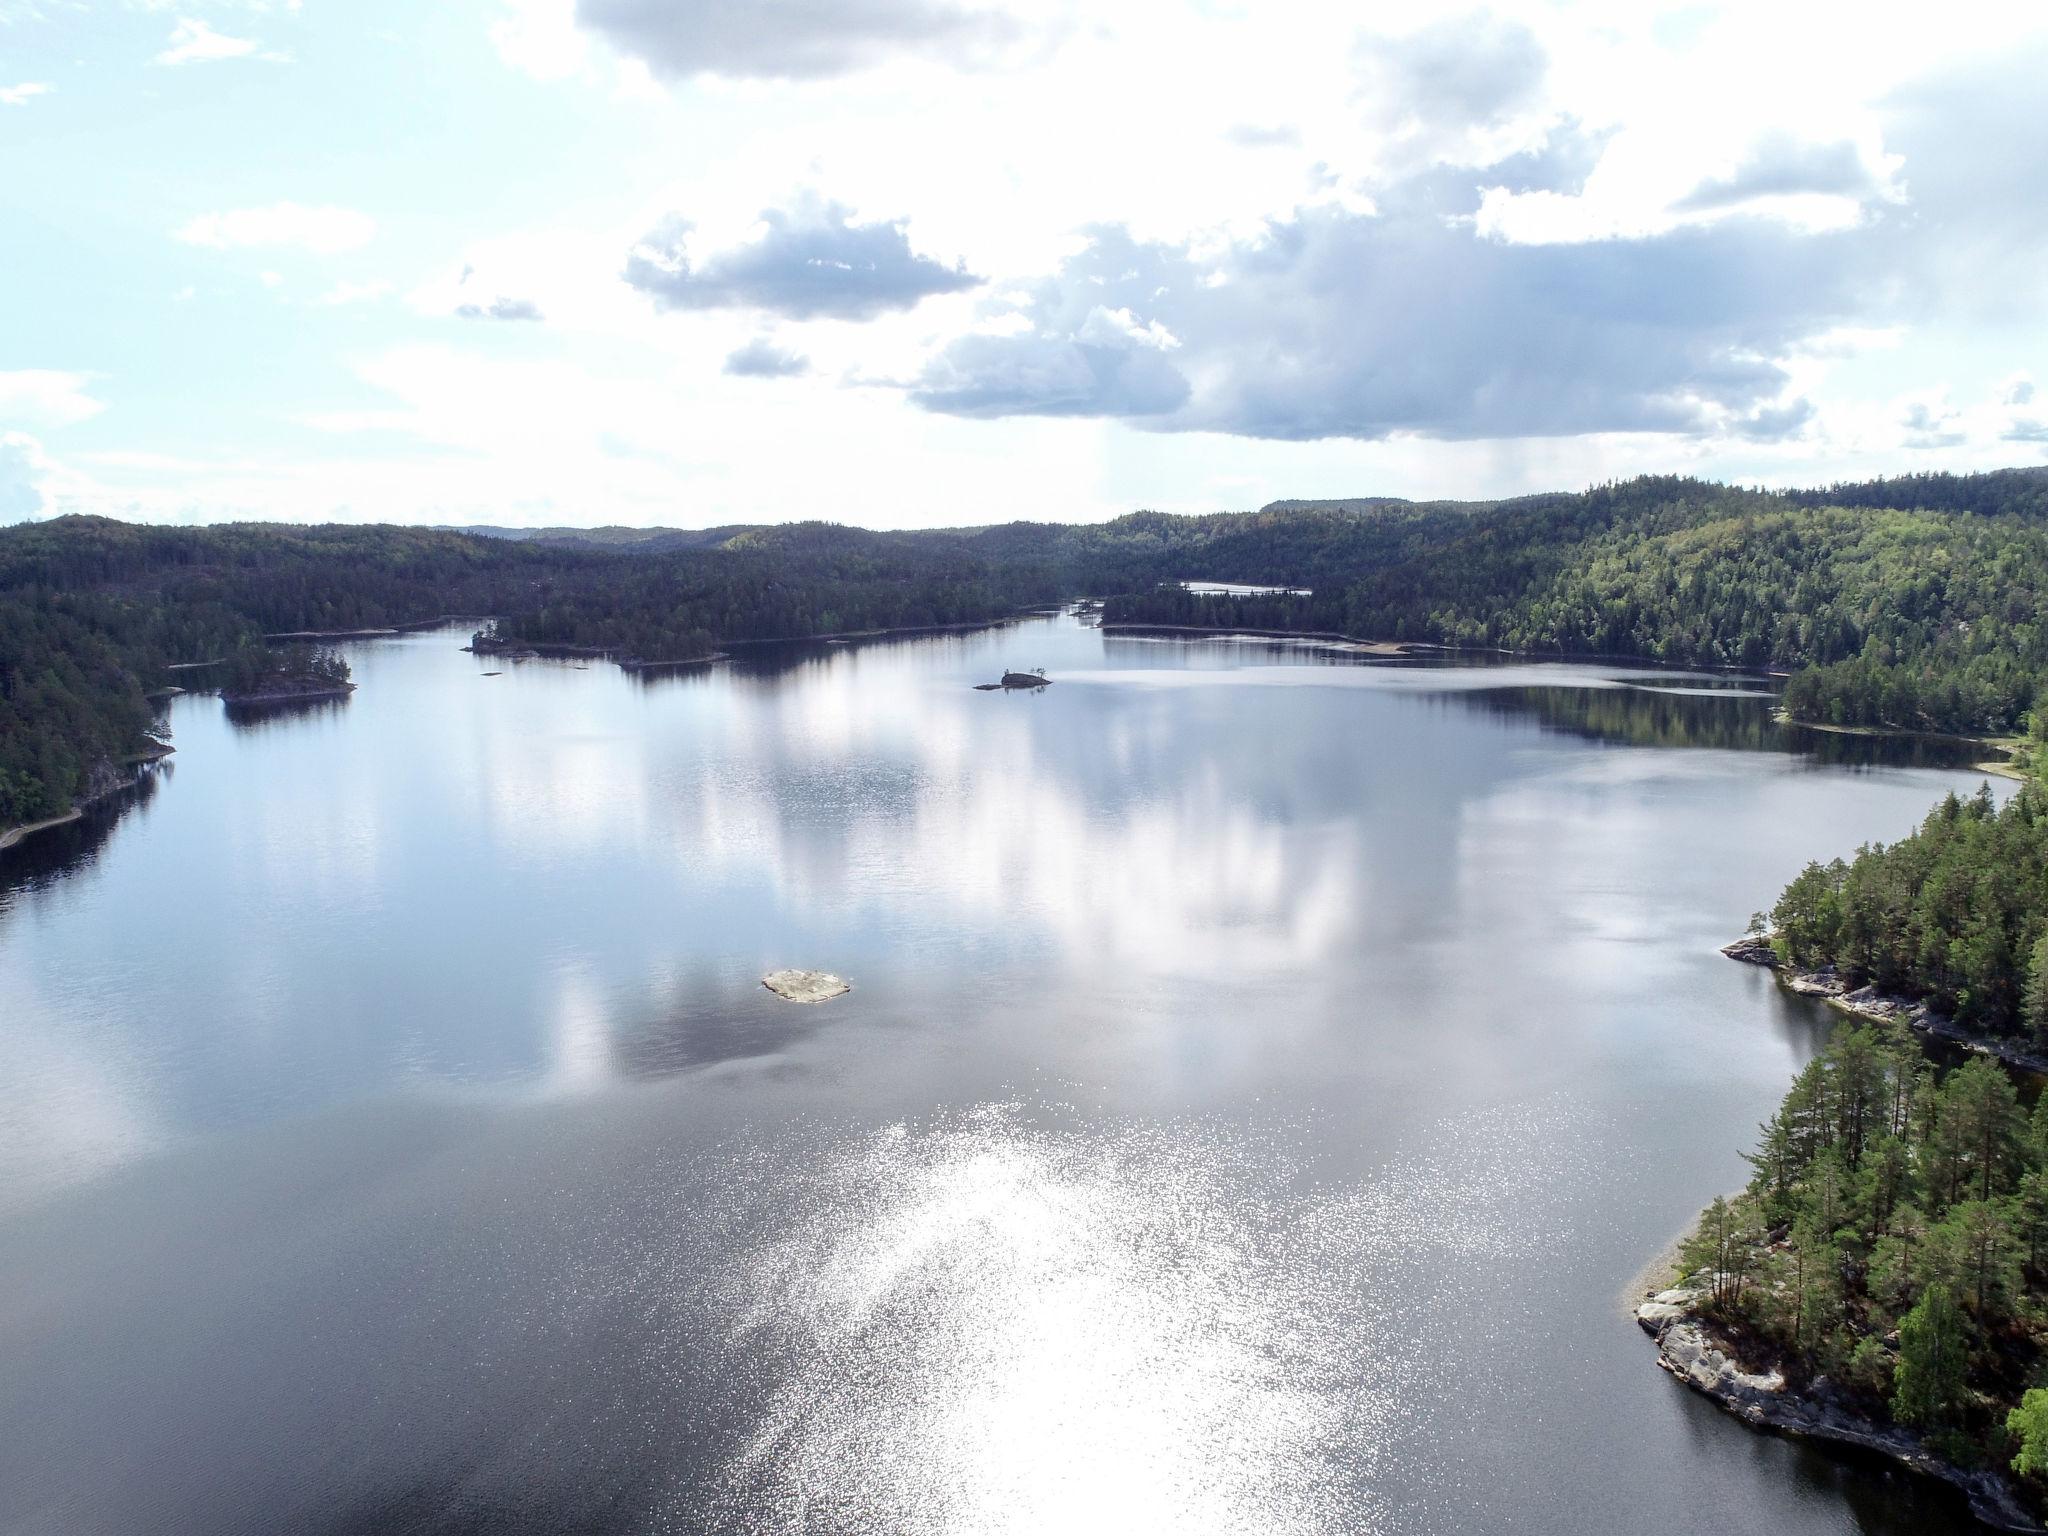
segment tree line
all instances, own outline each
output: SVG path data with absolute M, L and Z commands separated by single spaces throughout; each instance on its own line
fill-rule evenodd
M 1979 476 L 1917 477 L 1780 495 L 1663 476 L 1496 502 L 1278 504 L 1257 512 L 1187 517 L 1140 511 L 1102 524 L 1021 523 L 883 534 L 822 523 L 696 531 L 555 530 L 521 539 L 387 525 L 154 527 L 76 516 L 0 529 L 0 825 L 60 813 L 142 745 L 171 663 L 224 658 L 272 633 L 369 629 L 456 615 L 494 616 L 504 640 L 585 647 L 650 661 L 692 660 L 733 641 L 976 622 L 1076 594 L 1107 596 L 1106 621 L 1332 631 L 1377 638 L 1790 670 L 1786 706 L 1800 720 L 1954 731 L 2012 730 L 2040 702 L 2048 666 L 2048 478 L 2032 470 Z M 1196 597 L 1177 584 L 1186 577 L 1313 589 L 1305 596 Z

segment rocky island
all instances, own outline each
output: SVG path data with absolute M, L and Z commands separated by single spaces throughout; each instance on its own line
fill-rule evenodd
M 226 660 L 221 689 L 222 700 L 233 706 L 263 706 L 348 697 L 355 689 L 348 662 L 337 652 L 324 646 L 293 645 L 277 648 L 264 644 L 247 644 Z
M 763 986 L 786 1001 L 809 1004 L 821 1003 L 851 991 L 850 984 L 842 978 L 827 972 L 796 969 L 780 969 L 763 976 Z

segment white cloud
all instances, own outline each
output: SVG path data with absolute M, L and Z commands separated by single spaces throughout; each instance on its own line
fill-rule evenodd
M 258 247 L 297 247 L 323 256 L 359 248 L 375 236 L 376 222 L 364 213 L 346 208 L 281 202 L 267 207 L 233 210 L 197 216 L 176 231 L 174 237 L 186 243 L 218 249 Z
M 154 62 L 160 65 L 173 66 L 222 61 L 251 56 L 259 52 L 262 45 L 252 40 L 232 37 L 219 33 L 202 21 L 186 18 L 177 21 L 164 49 L 156 55 Z
M 104 409 L 104 405 L 86 392 L 90 376 L 76 372 L 33 369 L 0 371 L 0 427 L 60 428 L 88 419 Z
M 539 80 L 561 80 L 577 75 L 587 67 L 587 46 L 575 20 L 576 0 L 503 0 L 504 14 L 490 25 L 490 36 L 501 57 L 509 65 Z
M 50 463 L 39 442 L 27 433 L 0 430 L 0 524 L 29 520 L 44 515 L 50 502 L 46 487 L 50 476 Z
M 23 82 L 14 86 L 0 87 L 0 105 L 13 106 L 24 105 L 33 98 L 53 93 L 56 87 L 46 82 Z

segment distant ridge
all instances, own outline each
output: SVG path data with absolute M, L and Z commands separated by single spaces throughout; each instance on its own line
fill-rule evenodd
M 758 531 L 762 525 L 736 524 L 698 530 L 663 527 L 633 527 L 616 525 L 588 528 L 569 526 L 526 528 L 495 525 L 436 525 L 436 531 L 454 532 L 510 542 L 587 545 L 654 551 L 716 547 L 739 535 Z
M 1410 498 L 1385 496 L 1327 499 L 1283 499 L 1270 502 L 1258 509 L 1261 514 L 1305 511 L 1362 512 L 1383 508 L 1415 505 Z

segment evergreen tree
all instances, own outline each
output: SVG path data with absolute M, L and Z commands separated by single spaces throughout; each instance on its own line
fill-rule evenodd
M 1947 1285 L 1932 1285 L 1899 1325 L 1900 1344 L 1892 1405 L 1895 1418 L 1904 1423 L 1933 1428 L 1948 1422 L 1956 1411 L 1964 1389 L 1968 1342 L 1963 1317 Z

